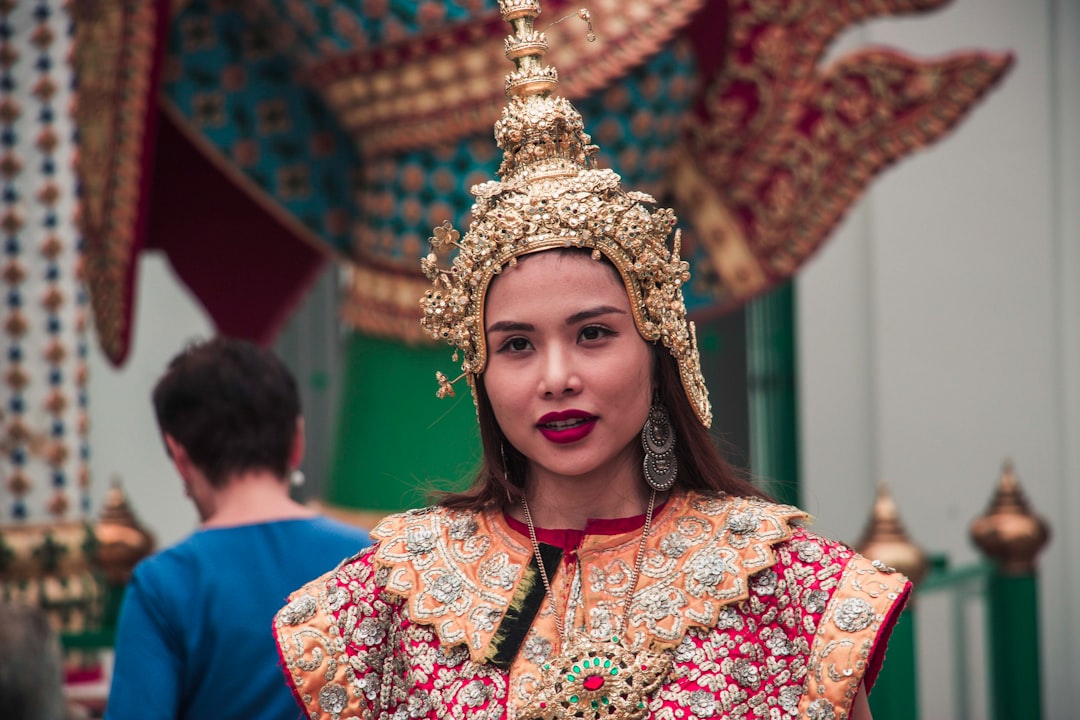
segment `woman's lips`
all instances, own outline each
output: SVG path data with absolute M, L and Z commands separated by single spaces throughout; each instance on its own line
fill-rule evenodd
M 595 428 L 598 418 L 589 413 L 577 409 L 550 413 L 541 417 L 537 423 L 537 427 L 540 432 L 547 440 L 560 444 L 566 444 L 576 442 L 586 437 Z

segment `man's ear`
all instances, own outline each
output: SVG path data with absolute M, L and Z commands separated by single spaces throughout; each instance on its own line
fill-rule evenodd
M 164 434 L 164 440 L 168 454 L 170 458 L 180 475 L 186 479 L 192 466 L 191 460 L 185 448 L 172 436 L 168 434 Z

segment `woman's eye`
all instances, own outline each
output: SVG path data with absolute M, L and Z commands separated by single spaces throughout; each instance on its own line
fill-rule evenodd
M 498 352 L 502 352 L 506 351 L 513 352 L 522 352 L 528 350 L 531 346 L 528 340 L 522 337 L 512 337 L 503 342 L 501 346 L 499 347 Z
M 600 339 L 614 334 L 614 332 L 605 327 L 593 325 L 595 326 L 588 326 L 582 329 L 579 335 L 582 340 L 591 341 Z

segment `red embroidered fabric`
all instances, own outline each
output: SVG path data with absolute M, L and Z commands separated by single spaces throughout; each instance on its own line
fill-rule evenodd
M 799 514 L 794 509 L 741 499 L 681 499 L 657 518 L 642 581 L 629 613 L 629 636 L 672 654 L 673 669 L 649 701 L 647 718 L 721 717 L 778 719 L 846 717 L 860 683 L 873 684 L 888 636 L 911 587 L 904 577 L 872 564 L 842 544 L 822 539 L 789 522 Z M 559 639 L 550 632 L 550 617 L 539 616 L 508 673 L 483 662 L 487 642 L 501 618 L 499 601 L 512 597 L 514 582 L 499 589 L 502 578 L 517 579 L 515 567 L 528 562 L 528 549 L 516 531 L 501 536 L 504 518 L 438 510 L 391 519 L 373 533 L 382 543 L 296 593 L 277 618 L 276 631 L 289 677 L 311 717 L 406 716 L 416 718 L 511 718 L 535 690 L 540 666 L 558 652 Z M 584 605 L 575 616 L 587 627 L 605 616 L 606 554 L 633 553 L 639 529 L 633 529 L 599 554 L 583 545 L 578 564 Z M 488 577 L 486 605 L 470 595 L 470 581 L 448 559 L 481 564 L 480 575 Z M 756 543 L 754 537 L 779 517 L 788 531 L 771 543 Z M 727 600 L 713 595 L 732 575 L 746 582 Z M 386 546 L 412 547 L 408 559 L 397 560 Z M 447 641 L 458 631 L 455 619 L 464 620 L 461 642 Z M 568 584 L 557 575 L 552 585 L 557 597 Z M 748 558 L 764 558 L 762 566 L 750 573 Z M 446 529 L 442 536 L 419 531 L 432 526 Z M 463 558 L 471 541 L 473 560 Z M 704 618 L 701 607 L 716 612 Z

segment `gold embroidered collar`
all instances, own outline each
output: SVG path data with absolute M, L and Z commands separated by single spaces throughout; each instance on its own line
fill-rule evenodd
M 792 537 L 792 521 L 807 516 L 802 510 L 749 498 L 713 497 L 692 493 L 675 494 L 654 520 L 638 591 L 628 614 L 628 639 L 633 646 L 675 647 L 690 627 L 713 628 L 723 607 L 748 597 L 748 578 L 776 563 L 773 546 Z M 474 662 L 483 662 L 533 555 L 528 540 L 510 527 L 500 511 L 468 512 L 435 507 L 388 517 L 371 532 L 378 543 L 373 562 L 387 572 L 387 591 L 403 599 L 411 621 L 432 627 L 444 645 L 466 644 Z M 640 536 L 640 529 L 613 535 L 586 535 L 577 551 L 584 572 L 587 606 L 619 606 L 618 573 L 632 564 Z

